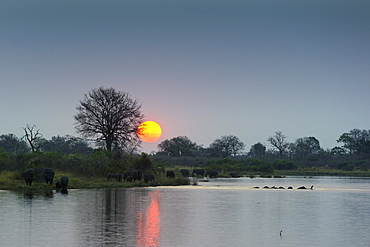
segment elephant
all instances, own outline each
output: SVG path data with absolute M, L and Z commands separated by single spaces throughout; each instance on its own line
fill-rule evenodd
M 133 181 L 140 181 L 142 178 L 142 171 L 141 169 L 138 169 L 134 170 L 131 172 Z
M 181 173 L 183 177 L 188 177 L 189 175 L 189 170 L 187 169 L 181 169 L 180 172 Z
M 137 180 L 140 181 L 142 180 L 142 173 L 143 173 L 141 169 L 137 169 L 136 172 L 137 170 Z
M 107 180 L 117 180 L 119 182 L 123 181 L 122 180 L 122 174 L 120 174 L 108 173 L 107 176 Z
M 197 177 L 199 175 L 204 176 L 205 172 L 205 170 L 203 169 L 193 169 L 192 175 L 193 177 L 195 173 Z
M 133 180 L 132 176 L 127 176 L 125 181 L 130 182 L 134 181 Z
M 51 185 L 53 181 L 55 173 L 51 168 L 45 168 L 44 171 L 44 177 L 45 181 L 48 185 L 48 183 Z
M 229 174 L 232 178 L 236 178 L 240 177 L 238 173 L 233 172 Z
M 126 181 L 127 181 L 127 178 L 130 177 L 131 177 L 131 181 L 132 179 L 132 170 L 128 170 L 124 172 L 123 176 L 123 180 Z
M 210 170 L 206 172 L 206 175 L 209 175 L 210 178 L 214 178 L 218 176 L 218 172 L 216 171 Z
M 33 178 L 34 180 L 34 172 L 32 168 L 25 170 L 23 173 L 24 178 L 26 183 L 26 185 L 31 186 L 32 184 Z
M 42 183 L 43 182 L 45 182 L 45 168 L 37 167 L 39 168 L 35 168 L 34 171 L 34 181 Z
M 112 173 L 108 173 L 107 176 L 107 180 L 111 180 L 115 178 L 116 174 Z
M 62 176 L 61 179 L 61 183 L 60 181 L 61 185 L 62 190 L 66 190 L 68 186 L 69 178 L 66 176 Z
M 174 171 L 170 170 L 166 172 L 166 176 L 169 178 L 175 178 L 175 174 Z
M 115 177 L 118 182 L 121 182 L 122 180 L 122 174 L 115 174 Z
M 144 175 L 144 182 L 147 183 L 155 180 L 155 178 L 153 174 L 147 173 Z
M 57 181 L 59 182 L 56 182 L 56 189 L 59 190 L 63 187 L 62 186 L 61 182 Z

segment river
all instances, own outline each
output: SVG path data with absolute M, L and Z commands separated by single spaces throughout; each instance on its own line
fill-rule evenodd
M 311 178 L 293 177 L 285 178 L 257 178 L 209 179 L 209 182 L 199 182 L 197 186 L 159 187 L 150 188 L 71 190 L 66 194 L 50 191 L 39 194 L 8 191 L 0 191 L 0 246 L 161 246 L 165 247 L 182 246 L 311 246 L 358 246 L 370 246 L 370 179 L 362 178 L 318 177 Z M 293 186 L 294 190 L 282 189 L 261 189 L 266 186 Z M 314 189 L 301 190 L 295 189 L 302 185 L 308 188 L 314 184 Z M 252 188 L 257 185 L 260 189 Z

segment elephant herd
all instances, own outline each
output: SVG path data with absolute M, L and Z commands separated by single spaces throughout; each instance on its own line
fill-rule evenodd
M 33 181 L 42 182 L 52 185 L 54 179 L 55 173 L 51 168 L 38 168 L 34 169 L 30 168 L 23 172 L 23 176 L 25 181 L 28 186 L 31 186 Z M 60 180 L 60 181 L 56 182 L 56 188 L 59 190 L 65 191 L 67 190 L 69 178 L 66 176 L 62 176 Z
M 200 176 L 204 177 L 205 176 L 209 176 L 210 178 L 214 178 L 218 176 L 218 172 L 213 170 L 210 170 L 206 171 L 203 169 L 193 169 L 191 176 Z M 189 177 L 190 175 L 190 171 L 187 169 L 181 169 L 180 172 L 184 177 Z
M 107 176 L 107 180 L 115 180 L 119 182 L 123 181 L 130 182 L 140 181 L 144 178 L 144 182 L 147 183 L 155 180 L 155 176 L 154 175 L 150 173 L 145 173 L 143 176 L 143 171 L 140 169 L 131 169 L 133 170 L 128 170 L 126 171 L 122 174 L 108 173 Z
M 151 173 L 147 173 L 143 174 L 143 171 L 140 169 L 133 169 L 125 171 L 123 174 L 117 173 L 108 173 L 107 176 L 107 180 L 109 180 L 121 182 L 122 180 L 127 182 L 131 182 L 140 181 L 143 179 L 145 183 L 147 183 L 155 180 L 155 176 Z M 188 169 L 181 169 L 180 172 L 183 177 L 189 177 L 190 175 L 195 176 L 208 176 L 212 178 L 217 177 L 219 172 L 210 170 L 206 172 L 204 169 L 194 169 L 191 174 Z M 166 177 L 169 178 L 175 178 L 175 172 L 171 170 L 167 170 L 169 171 L 166 171 Z

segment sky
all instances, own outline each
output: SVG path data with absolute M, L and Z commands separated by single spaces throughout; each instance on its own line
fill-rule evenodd
M 14 134 L 20 138 L 26 125 L 36 125 L 46 139 L 59 135 L 79 136 L 75 129 L 76 107 L 88 92 L 101 86 L 129 93 L 132 98 L 140 101 L 146 120 L 156 121 L 162 126 L 163 134 L 158 142 L 142 145 L 141 152 L 158 151 L 157 145 L 162 141 L 180 136 L 186 136 L 192 141 L 207 148 L 214 140 L 227 135 L 235 135 L 246 145 L 245 152 L 255 143 L 260 142 L 270 148 L 267 139 L 277 131 L 281 131 L 291 143 L 298 138 L 312 136 L 316 137 L 324 149 L 336 147 L 340 135 L 353 129 L 370 129 L 370 1 L 356 0 L 246 0 L 137 0 L 133 1 L 119 0 L 91 1 L 73 0 L 56 1 L 38 0 L 1 0 L 0 8 L 0 134 Z

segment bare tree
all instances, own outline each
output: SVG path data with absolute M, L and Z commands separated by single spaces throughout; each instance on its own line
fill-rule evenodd
M 112 88 L 106 88 L 100 87 L 86 94 L 84 99 L 80 101 L 80 106 L 77 107 L 78 112 L 74 117 L 76 121 L 76 130 L 85 137 L 94 139 L 97 142 L 104 142 L 107 150 L 111 151 L 113 149 L 130 142 L 137 137 L 135 133 L 137 128 L 145 116 L 141 112 L 141 104 L 136 100 L 131 99 L 128 93 L 120 92 Z
M 25 133 L 25 134 L 22 138 L 26 139 L 28 142 L 31 148 L 32 152 L 38 151 L 41 147 L 42 146 L 42 142 L 40 141 L 42 138 L 42 134 L 40 133 L 40 129 L 37 129 L 36 125 L 30 126 L 28 123 L 23 129 Z
M 289 144 L 285 139 L 287 138 L 285 137 L 287 136 L 283 135 L 281 131 L 277 131 L 274 136 L 271 136 L 266 140 L 269 141 L 271 145 L 279 151 L 279 155 L 282 157 L 287 148 Z

